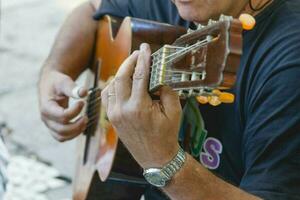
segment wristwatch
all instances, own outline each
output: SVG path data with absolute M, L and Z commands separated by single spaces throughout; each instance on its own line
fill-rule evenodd
M 164 167 L 160 168 L 152 168 L 144 169 L 144 170 L 143 174 L 147 182 L 148 182 L 152 185 L 158 187 L 164 187 L 172 178 L 182 167 L 186 159 L 186 156 L 184 150 L 181 148 L 179 148 L 179 150 L 175 157 L 167 164 Z

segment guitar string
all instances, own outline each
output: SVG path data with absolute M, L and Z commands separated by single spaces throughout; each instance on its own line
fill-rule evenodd
M 186 53 L 196 48 L 199 48 L 210 42 L 211 41 L 205 40 L 201 41 L 194 44 L 190 46 L 185 48 L 183 47 L 178 47 L 170 46 L 167 48 L 173 48 L 175 49 L 175 53 L 173 53 L 166 57 L 165 60 L 170 59 L 163 64 L 166 64 L 167 64 L 173 61 L 179 57 L 184 55 Z M 181 78 L 182 74 L 194 74 L 191 72 L 183 72 L 176 70 L 162 70 L 166 72 L 179 73 L 181 73 L 176 76 Z M 93 104 L 95 104 L 88 108 L 90 108 L 90 109 L 96 106 L 96 105 L 100 103 L 98 102 L 101 98 L 101 96 L 97 98 L 92 100 L 93 101 L 89 102 L 88 101 L 89 105 Z M 89 116 L 89 122 L 87 128 L 91 125 L 93 124 L 93 120 L 99 116 L 99 115 L 98 111 L 97 113 L 91 116 Z M 159 57 L 159 62 L 153 64 L 151 67 L 152 69 L 154 66 L 161 65 L 162 63 L 161 58 L 162 56 Z M 93 87 L 92 92 L 99 91 L 102 89 L 98 87 L 99 88 L 94 88 Z M 154 56 L 159 53 L 159 51 L 162 51 L 162 49 L 151 55 Z M 89 115 L 93 112 L 94 109 L 91 111 L 86 114 Z M 156 72 L 158 71 L 162 71 L 161 68 L 160 70 L 156 70 Z M 167 80 L 165 83 L 169 83 Z M 178 52 L 177 49 L 180 49 Z M 169 75 L 167 76 L 171 76 L 173 75 Z
M 171 54 L 164 59 L 166 59 L 170 58 L 171 59 L 167 61 L 163 64 L 169 64 L 167 63 L 171 62 L 176 59 L 180 56 L 184 55 L 187 52 L 184 52 L 184 50 L 186 51 L 190 51 L 194 48 L 198 48 L 202 46 L 196 46 L 199 45 L 204 45 L 204 43 L 208 41 L 206 38 L 206 40 L 196 43 L 190 46 L 185 48 L 183 47 L 179 47 L 180 49 L 183 49 L 179 51 L 179 52 L 174 51 L 176 52 L 172 54 Z M 158 66 L 162 64 L 161 61 L 162 63 L 161 59 L 160 61 L 152 65 L 151 68 L 155 67 L 153 66 Z M 97 87 L 98 88 L 93 88 L 93 90 L 97 90 L 97 89 L 101 90 L 101 88 Z M 168 70 L 168 72 L 172 72 L 174 70 Z M 175 55 L 180 53 L 182 50 L 181 55 Z M 178 47 L 173 47 L 174 48 L 178 48 Z M 169 46 L 171 47 L 173 46 Z M 191 49 L 188 49 L 189 48 Z M 176 74 L 176 71 L 175 72 Z
M 100 114 L 100 111 L 94 108 L 98 106 L 99 106 L 100 101 L 98 101 L 102 98 L 100 97 L 98 97 L 97 100 L 97 102 L 89 107 L 91 110 L 91 111 L 87 113 L 89 120 L 88 125 L 87 123 L 87 128 L 88 128 L 97 122 L 99 114 Z M 165 83 L 167 84 L 169 83 L 173 83 L 175 82 L 170 82 L 166 81 Z M 186 88 L 183 88 L 179 90 L 183 90 Z M 174 90 L 177 91 L 178 93 L 178 90 Z
M 175 49 L 175 54 L 178 53 L 180 53 L 180 51 L 191 51 L 187 48 L 194 48 L 195 45 L 196 47 L 199 43 L 201 46 L 202 42 L 204 45 L 205 43 L 208 44 L 208 43 L 216 41 L 218 38 L 219 37 L 215 37 L 208 39 L 207 37 L 205 40 L 199 41 L 192 45 L 187 47 L 180 47 L 168 45 L 167 48 L 171 48 Z M 151 55 L 153 56 L 161 52 L 162 50 L 163 52 L 163 48 L 160 49 L 156 52 L 153 54 Z M 177 49 L 182 49 L 178 52 L 176 52 Z M 171 55 L 169 57 L 173 55 L 171 53 Z M 159 54 L 160 56 L 162 55 L 160 54 Z M 158 59 L 161 60 L 161 59 L 162 58 Z M 168 51 L 170 51 L 169 49 Z
M 192 75 L 196 72 L 189 72 L 179 71 L 174 72 L 179 74 L 166 75 L 162 76 L 164 77 L 164 83 L 171 83 L 171 80 L 176 80 L 181 79 L 183 74 L 188 75 Z M 94 98 L 93 100 L 89 101 L 88 102 L 89 105 L 96 103 L 97 103 L 97 101 L 101 99 L 101 95 L 100 97 Z M 198 76 L 202 76 L 202 73 L 197 73 L 199 74 L 195 74 Z M 102 90 L 101 89 L 100 87 L 95 89 L 98 91 Z M 172 71 L 170 70 L 160 70 L 163 71 Z M 159 74 L 157 75 L 158 77 L 159 79 Z M 172 78 L 169 78 L 170 77 Z
M 192 72 L 186 72 L 175 70 L 168 70 L 156 69 L 156 72 L 162 71 L 167 72 L 176 73 L 180 73 L 179 76 L 183 74 L 192 74 Z M 97 87 L 98 88 L 93 88 L 93 91 L 101 90 L 101 88 Z M 172 61 L 174 60 L 170 59 L 170 61 L 168 61 L 164 64 L 167 64 Z M 157 63 L 156 65 L 158 65 Z
M 181 71 L 177 70 L 165 70 L 160 69 L 156 70 L 156 72 L 161 71 L 168 72 L 172 72 L 173 74 L 164 75 L 164 77 L 163 75 L 165 81 L 163 82 L 166 83 L 170 83 L 166 81 L 169 81 L 173 79 L 168 79 L 170 77 L 174 79 L 181 79 L 183 74 L 186 75 L 192 75 L 196 73 L 198 73 L 195 75 L 201 76 L 202 74 L 203 73 Z M 99 100 L 100 99 L 102 98 L 100 97 L 97 98 L 92 100 L 87 103 L 91 104 L 95 103 L 94 102 Z M 98 87 L 93 89 L 92 88 L 91 92 L 100 91 L 101 91 L 102 88 Z M 160 74 L 157 74 L 155 78 L 156 79 L 160 78 Z M 166 77 L 167 79 L 165 79 Z
M 173 61 L 179 57 L 182 56 L 188 52 L 192 51 L 194 49 L 199 48 L 213 41 L 215 41 L 215 38 L 210 41 L 207 39 L 204 40 L 196 43 L 192 45 L 182 49 L 177 52 L 175 50 L 175 53 L 168 55 L 170 56 L 165 57 L 165 59 L 169 59 L 169 58 L 171 59 L 167 61 L 163 64 L 167 64 Z M 158 65 L 158 63 L 161 64 L 162 61 L 160 57 L 160 59 L 159 62 L 152 64 L 151 69 L 153 65 L 154 66 Z M 175 46 L 174 48 L 176 48 Z M 178 54 L 180 55 L 177 55 Z M 172 58 L 173 57 L 175 58 Z
M 95 115 L 91 118 L 90 118 L 88 123 L 86 127 L 86 129 L 87 129 L 96 123 L 99 119 L 98 116 L 99 118 L 100 113 L 96 114 L 98 115 Z
M 90 117 L 89 116 L 89 120 L 85 130 L 89 129 L 90 127 L 94 125 L 98 122 L 99 122 L 99 118 L 98 118 L 100 114 L 100 111 L 98 110 L 99 111 Z M 188 88 L 181 88 L 179 89 L 175 89 L 176 92 L 179 92 L 180 90 L 184 90 Z M 197 89 L 199 89 L 198 87 Z
M 170 77 L 174 79 L 180 79 L 184 73 L 186 75 L 192 75 L 196 73 L 194 72 L 189 72 L 177 70 L 163 70 L 159 68 L 158 67 L 155 71 L 156 75 L 154 75 L 154 80 L 160 78 L 158 77 L 162 75 L 157 72 L 163 71 L 166 72 L 171 72 L 172 74 L 165 75 L 162 77 L 167 78 L 169 78 Z M 95 92 L 101 91 L 102 88 L 98 87 L 96 88 L 94 88 L 90 90 L 90 93 Z M 203 74 L 198 72 L 196 75 L 200 76 Z M 166 81 L 171 80 L 173 79 L 165 79 Z M 92 101 L 90 102 L 88 103 L 95 103 Z M 97 99 L 93 100 L 95 101 L 99 100 Z M 151 73 L 151 75 L 152 75 L 155 73 Z M 152 76 L 150 77 L 152 79 L 153 79 Z

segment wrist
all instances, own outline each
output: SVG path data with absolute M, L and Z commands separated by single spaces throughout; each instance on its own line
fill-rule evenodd
M 161 150 L 153 149 L 154 153 L 154 154 L 149 160 L 149 156 L 148 159 L 141 163 L 141 167 L 145 169 L 148 168 L 154 167 L 161 168 L 170 162 L 177 154 L 180 148 L 179 144 L 178 143 L 175 145 L 171 147 L 173 148 L 165 148 Z
M 176 154 L 167 164 L 160 168 L 154 167 L 144 169 L 144 170 L 143 174 L 145 178 L 150 184 L 155 186 L 158 187 L 165 187 L 181 169 L 183 166 L 186 160 L 186 156 L 185 151 L 181 148 L 180 147 L 178 151 Z

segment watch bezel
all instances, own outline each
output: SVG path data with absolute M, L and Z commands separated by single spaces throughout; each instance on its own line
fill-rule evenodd
M 168 177 L 163 173 L 161 168 L 149 168 L 144 170 L 143 174 L 147 182 L 148 182 L 152 185 L 156 186 L 157 187 L 163 187 L 165 186 L 167 181 L 168 181 Z M 153 179 L 153 176 L 155 176 L 155 179 Z M 159 178 L 159 181 L 157 181 L 157 178 Z

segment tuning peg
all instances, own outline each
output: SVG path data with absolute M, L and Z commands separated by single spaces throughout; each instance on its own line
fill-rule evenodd
M 209 42 L 213 41 L 214 37 L 211 35 L 207 35 L 206 38 L 207 41 Z
M 222 91 L 215 89 L 217 90 L 213 90 L 212 93 L 219 98 L 219 101 L 223 103 L 233 103 L 235 98 L 236 97 L 232 94 L 227 92 L 220 92 Z
M 246 30 L 252 30 L 254 27 L 256 23 L 256 21 L 254 17 L 248 14 L 244 14 L 246 13 L 242 14 L 241 14 L 239 18 L 239 19 L 242 24 L 243 29 Z
M 195 31 L 194 30 L 189 28 L 187 31 L 187 33 L 191 33 Z
M 215 95 L 211 96 L 211 98 L 209 100 L 209 104 L 213 106 L 217 106 L 221 104 L 222 103 L 219 98 L 218 96 L 213 96 Z
M 207 104 L 210 100 L 211 97 L 209 96 L 200 96 L 196 97 L 197 101 L 201 104 Z
M 235 96 L 233 94 L 225 92 L 222 92 L 219 96 L 219 100 L 223 103 L 233 103 L 235 99 Z
M 231 16 L 229 16 L 221 14 L 219 20 L 220 21 L 228 21 L 233 19 L 233 17 Z
M 212 94 L 217 95 L 215 96 L 219 96 L 222 92 L 220 90 L 216 89 L 215 89 L 213 91 L 212 89 Z
M 211 19 L 208 21 L 208 25 L 211 25 L 217 22 L 217 21 Z
M 200 24 L 198 24 L 197 29 L 198 30 L 199 30 L 205 27 L 204 25 Z

